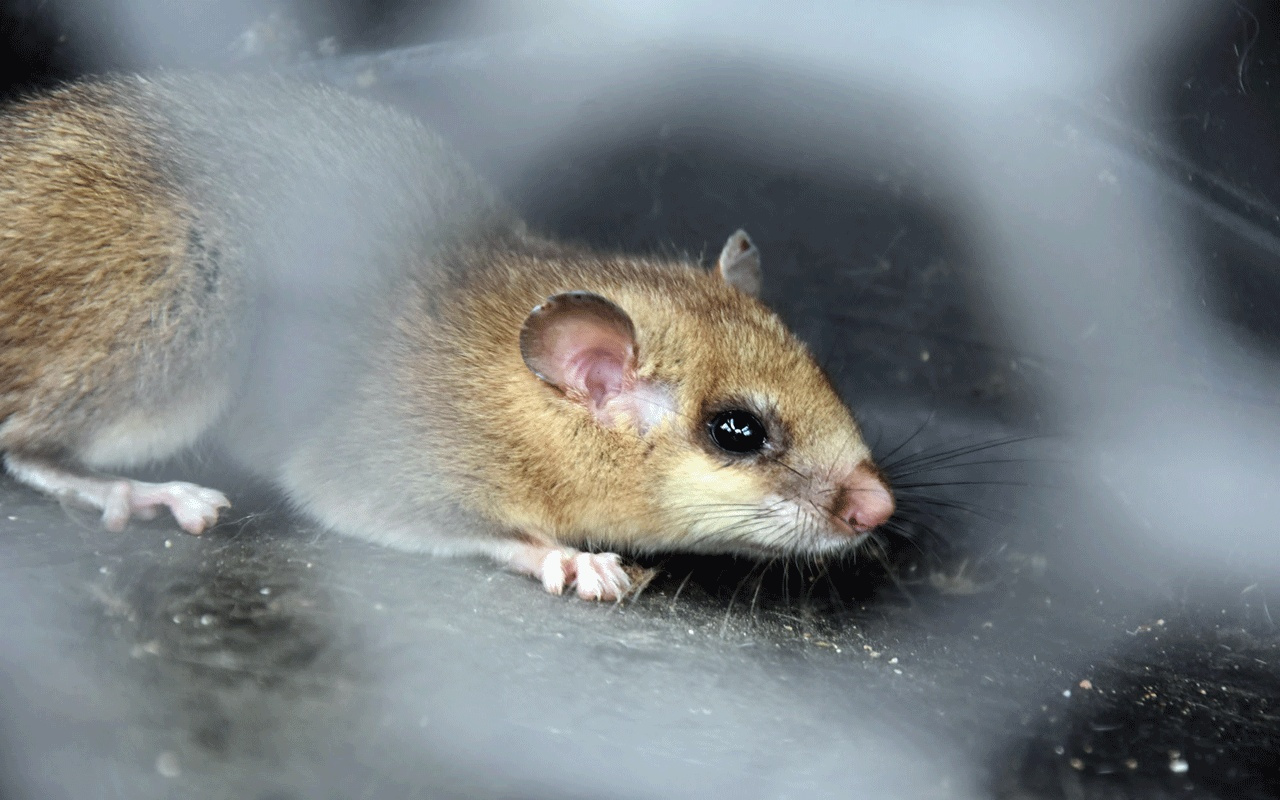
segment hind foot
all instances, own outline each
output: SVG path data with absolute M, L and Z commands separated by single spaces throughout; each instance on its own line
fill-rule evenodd
M 131 517 L 153 520 L 160 508 L 167 507 L 183 530 L 198 535 L 216 522 L 220 509 L 230 507 L 230 502 L 221 492 L 184 482 L 151 483 L 121 478 L 84 475 L 61 468 L 40 459 L 29 459 L 7 454 L 4 464 L 14 478 L 36 489 L 101 510 L 104 526 L 113 531 L 123 531 Z

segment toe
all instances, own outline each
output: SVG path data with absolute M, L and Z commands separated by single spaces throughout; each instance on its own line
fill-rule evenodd
M 631 580 L 621 564 L 619 555 L 612 553 L 604 553 L 597 556 L 597 567 L 602 576 L 602 580 L 609 589 L 613 599 L 618 599 L 625 595 L 631 586 Z
M 176 517 L 181 528 L 186 532 L 192 535 L 201 535 L 210 523 L 203 517 L 191 517 L 185 515 Z
M 198 491 L 198 495 L 203 502 L 215 510 L 215 517 L 217 509 L 230 508 L 231 504 L 228 498 L 222 493 L 216 490 L 201 487 L 197 487 Z
M 198 501 L 189 500 L 184 502 L 175 502 L 171 507 L 173 513 L 181 528 L 192 535 L 199 535 L 216 522 L 218 514 L 217 509 Z
M 230 506 L 225 495 L 215 490 L 183 482 L 145 485 L 145 490 L 135 493 L 135 510 L 146 505 L 162 505 L 167 506 L 182 529 L 190 534 L 199 535 L 218 521 L 219 509 Z
M 111 485 L 107 491 L 103 504 L 103 524 L 109 530 L 115 532 L 122 532 L 126 526 L 131 514 L 131 485 L 126 481 L 119 481 Z
M 582 553 L 575 556 L 576 568 L 576 586 L 577 594 L 581 599 L 594 600 L 606 599 L 604 596 L 606 588 L 605 584 L 597 570 L 592 554 Z
M 577 564 L 577 595 L 583 599 L 609 601 L 621 599 L 630 587 L 630 580 L 620 565 L 620 557 L 614 553 L 588 554 L 577 555 L 575 560 Z
M 555 595 L 561 595 L 570 580 L 568 568 L 571 563 L 561 550 L 551 550 L 546 554 L 541 563 L 540 574 L 542 584 L 545 590 Z

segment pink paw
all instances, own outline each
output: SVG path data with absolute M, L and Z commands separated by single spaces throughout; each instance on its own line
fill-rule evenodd
M 549 549 L 543 557 L 535 576 L 540 579 L 544 588 L 552 594 L 561 595 L 567 587 L 574 587 L 579 598 L 589 600 L 614 601 L 624 597 L 631 585 L 630 579 L 620 564 L 620 557 L 613 553 L 585 553 L 570 549 Z
M 185 482 L 173 482 L 158 484 L 127 480 L 112 481 L 103 502 L 103 522 L 110 531 L 122 531 L 132 515 L 142 519 L 154 519 L 160 507 L 168 507 L 181 528 L 189 533 L 197 535 L 216 522 L 220 509 L 230 507 L 230 502 L 221 492 Z

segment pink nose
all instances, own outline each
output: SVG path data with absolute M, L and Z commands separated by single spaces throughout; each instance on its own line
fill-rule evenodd
M 882 479 L 868 465 L 859 465 L 841 485 L 832 513 L 859 532 L 866 532 L 886 522 L 893 515 L 895 504 L 892 494 Z

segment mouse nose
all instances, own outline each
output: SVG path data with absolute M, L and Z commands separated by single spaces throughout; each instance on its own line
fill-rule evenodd
M 866 532 L 886 522 L 894 513 L 895 503 L 891 492 L 881 477 L 866 463 L 857 467 L 846 480 L 841 482 L 832 513 L 859 532 Z

